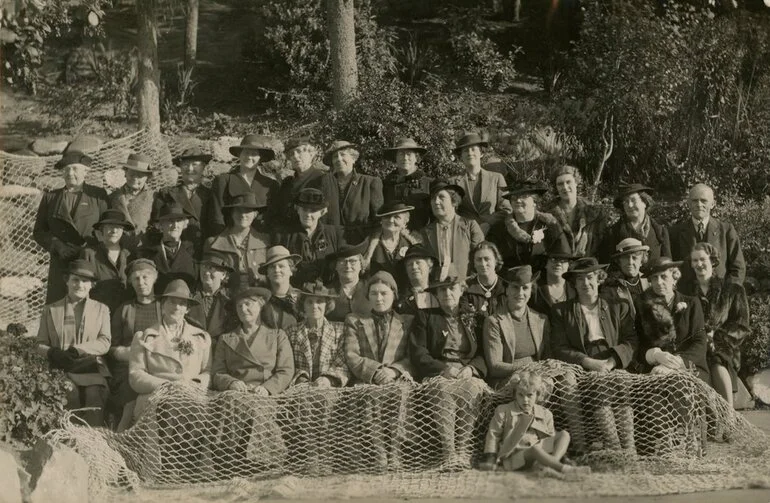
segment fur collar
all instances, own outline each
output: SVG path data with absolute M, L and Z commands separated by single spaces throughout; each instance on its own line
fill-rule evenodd
M 600 208 L 591 204 L 584 198 L 578 196 L 575 209 L 575 218 L 580 223 L 579 228 L 583 228 L 602 217 L 602 212 Z M 553 205 L 548 210 L 558 222 L 562 228 L 564 232 L 571 235 L 573 232 L 568 220 L 567 216 L 556 200 Z
M 369 245 L 363 257 L 364 261 L 364 269 L 368 269 L 372 258 L 375 251 L 380 242 L 382 232 L 380 228 L 370 237 Z M 419 244 L 422 242 L 420 238 L 409 231 L 410 230 L 405 229 L 400 232 L 400 238 L 404 239 L 410 245 Z
M 506 227 L 510 236 L 516 241 L 522 243 L 532 243 L 532 235 L 521 229 L 513 217 L 509 217 L 506 222 Z M 558 222 L 554 216 L 548 213 L 542 212 L 536 210 L 534 220 L 533 233 L 538 230 L 543 230 L 552 225 L 558 225 Z

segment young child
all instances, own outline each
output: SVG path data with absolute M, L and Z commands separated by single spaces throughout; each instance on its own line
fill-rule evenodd
M 498 466 L 508 472 L 532 467 L 535 462 L 563 473 L 588 474 L 592 471 L 589 466 L 574 466 L 561 462 L 571 441 L 568 431 L 555 431 L 552 412 L 537 403 L 543 399 L 546 392 L 546 384 L 542 377 L 532 372 L 523 372 L 511 378 L 516 384 L 514 401 L 497 406 L 486 437 L 483 461 L 479 467 L 484 470 L 495 470 Z

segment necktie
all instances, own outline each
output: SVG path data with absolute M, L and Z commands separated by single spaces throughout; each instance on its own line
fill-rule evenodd
M 705 230 L 703 222 L 702 221 L 698 223 L 698 238 L 699 242 L 701 242 L 705 240 Z
M 76 338 L 76 323 L 74 307 L 74 304 L 68 300 L 65 303 L 65 309 L 63 329 L 63 338 L 62 345 L 66 348 L 77 343 Z

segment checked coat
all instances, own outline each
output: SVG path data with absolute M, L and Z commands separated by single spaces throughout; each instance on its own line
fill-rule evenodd
M 394 312 L 390 322 L 389 336 L 380 344 L 377 339 L 375 321 L 371 315 L 360 315 L 352 314 L 347 317 L 344 328 L 345 348 L 345 357 L 354 381 L 372 384 L 375 372 L 382 367 L 388 367 L 400 374 L 414 376 L 414 369 L 410 360 L 408 350 L 408 333 L 413 317 L 408 315 L 400 315 Z
M 343 325 L 325 320 L 319 332 L 317 367 L 313 368 L 316 362 L 308 335 L 310 331 L 304 322 L 287 330 L 287 334 L 293 351 L 295 371 L 292 384 L 297 383 L 298 379 L 304 378 L 311 382 L 320 377 L 328 377 L 333 385 L 339 387 L 344 387 L 351 376 L 345 360 L 343 329 Z

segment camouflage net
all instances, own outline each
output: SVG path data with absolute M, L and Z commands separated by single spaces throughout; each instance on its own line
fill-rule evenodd
M 497 405 L 512 400 L 514 389 L 510 384 L 495 392 L 479 380 L 451 381 L 440 378 L 419 384 L 406 382 L 384 386 L 365 385 L 342 389 L 320 389 L 300 385 L 277 397 L 262 398 L 236 391 L 217 393 L 179 384 L 165 384 L 150 397 L 149 407 L 132 428 L 122 434 L 71 424 L 56 433 L 60 440 L 69 440 L 92 467 L 92 493 L 125 494 L 125 486 L 140 480 L 139 488 L 170 489 L 217 499 L 270 496 L 317 499 L 347 497 L 461 497 L 478 498 L 538 496 L 649 495 L 748 487 L 770 487 L 770 438 L 727 405 L 710 387 L 690 374 L 636 375 L 623 372 L 589 373 L 571 365 L 551 360 L 521 367 L 553 378 L 553 391 L 544 403 L 554 414 L 557 429 L 568 429 L 573 439 L 570 453 L 578 462 L 591 465 L 595 472 L 577 482 L 547 468 L 531 473 L 482 472 L 471 468 L 481 453 L 488 424 Z

